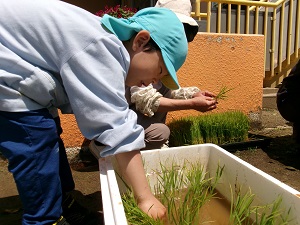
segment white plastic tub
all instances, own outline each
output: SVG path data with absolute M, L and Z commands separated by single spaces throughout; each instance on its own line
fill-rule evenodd
M 231 195 L 231 188 L 237 189 L 241 187 L 242 190 L 248 191 L 250 186 L 251 191 L 255 196 L 254 205 L 265 205 L 274 201 L 281 195 L 283 200 L 281 206 L 287 209 L 291 208 L 290 218 L 294 219 L 290 224 L 300 224 L 300 192 L 292 188 L 235 156 L 219 146 L 212 144 L 201 144 L 196 145 L 163 149 L 143 151 L 142 154 L 146 174 L 148 177 L 151 188 L 155 185 L 156 179 L 154 171 L 161 168 L 160 162 L 167 166 L 175 162 L 179 165 L 183 165 L 184 161 L 187 160 L 192 163 L 198 161 L 203 165 L 206 172 L 214 175 L 218 166 L 224 166 L 224 170 L 220 181 L 216 189 L 229 200 Z M 113 157 L 99 158 L 100 177 L 105 225 L 126 225 L 127 223 L 120 195 L 125 187 L 118 180 L 115 173 L 113 163 Z

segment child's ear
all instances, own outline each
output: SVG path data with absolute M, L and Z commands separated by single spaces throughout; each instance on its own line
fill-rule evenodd
M 134 51 L 139 50 L 137 49 L 143 50 L 144 46 L 149 42 L 150 38 L 150 33 L 146 30 L 140 30 L 142 31 L 138 32 L 133 41 L 132 48 Z

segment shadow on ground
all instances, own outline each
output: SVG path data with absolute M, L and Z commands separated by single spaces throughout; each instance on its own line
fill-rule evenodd
M 269 146 L 264 147 L 263 149 L 268 155 L 271 159 L 276 160 L 281 163 L 287 166 L 293 167 L 294 168 L 300 170 L 300 145 L 295 142 L 291 135 L 287 135 L 289 136 L 284 136 L 272 138 Z
M 1 224 L 6 225 L 14 225 L 21 224 L 22 212 L 23 214 L 22 205 L 20 199 L 18 195 L 14 196 L 11 196 L 3 198 L 0 198 L 0 218 Z
M 0 198 L 0 224 L 5 225 L 16 225 L 21 224 L 23 211 L 22 206 L 20 199 L 18 195 L 14 196 L 11 196 L 3 198 Z M 72 194 L 73 194 L 74 198 L 84 206 L 90 210 L 97 213 L 99 220 L 98 224 L 104 224 L 103 221 L 103 217 L 102 204 L 100 204 L 101 200 L 101 192 L 99 191 L 88 195 L 84 195 L 79 191 L 75 190 Z M 98 200 L 95 199 L 100 199 L 100 203 Z
M 270 141 L 269 145 L 265 146 L 252 147 L 248 149 L 240 149 L 232 153 L 235 155 L 259 169 L 291 187 L 299 191 L 300 191 L 300 145 L 295 142 L 291 135 L 281 136 L 271 137 Z M 267 134 L 266 138 L 270 138 Z

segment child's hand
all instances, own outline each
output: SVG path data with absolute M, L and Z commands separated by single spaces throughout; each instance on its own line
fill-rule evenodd
M 217 96 L 215 94 L 209 91 L 200 91 L 196 93 L 192 96 L 194 97 L 198 97 L 202 95 L 205 96 L 214 98 Z
M 151 194 L 151 196 L 142 199 L 138 199 L 138 205 L 140 209 L 146 213 L 151 217 L 155 219 L 159 219 L 163 220 L 166 219 L 166 213 L 167 211 L 164 205 L 162 205 L 162 203 Z
M 158 201 L 152 193 L 149 185 L 145 175 L 142 158 L 139 150 L 135 151 L 131 151 L 123 153 L 116 154 L 115 157 L 117 161 L 122 176 L 127 183 L 132 189 L 139 208 L 151 217 L 155 219 L 165 219 L 166 215 L 166 208 L 162 205 L 160 201 Z
M 190 101 L 191 108 L 193 109 L 201 112 L 205 112 L 213 110 L 217 108 L 217 103 L 218 103 L 215 98 L 211 97 L 211 95 L 209 92 L 205 95 L 201 93 L 196 95 L 191 99 L 186 100 L 186 101 Z

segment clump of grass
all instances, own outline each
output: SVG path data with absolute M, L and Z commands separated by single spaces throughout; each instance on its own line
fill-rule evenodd
M 138 206 L 136 202 L 132 191 L 128 191 L 122 195 L 122 200 L 127 220 L 130 225 L 163 225 L 163 221 L 162 221 L 158 219 L 156 220 L 152 218 L 142 211 Z
M 228 92 L 234 89 L 235 88 L 229 88 L 225 86 L 223 86 L 220 90 L 218 94 L 217 94 L 215 98 L 217 101 L 220 100 L 224 100 L 228 97 L 227 94 Z
M 253 200 L 254 202 L 255 195 L 251 193 L 251 189 L 245 194 L 242 196 L 240 190 L 234 198 L 233 193 L 231 197 L 230 220 L 230 224 L 235 225 L 287 225 L 291 221 L 289 217 L 290 209 L 287 212 L 282 208 L 280 206 L 282 202 L 282 197 L 280 196 L 276 199 L 270 204 L 262 206 L 252 206 Z M 255 217 L 252 221 L 251 217 Z
M 204 172 L 203 166 L 198 163 L 191 164 L 186 161 L 182 167 L 173 163 L 170 169 L 161 164 L 161 170 L 155 172 L 158 176 L 158 180 L 154 192 L 157 197 L 167 208 L 168 224 L 178 225 L 189 224 L 199 224 L 200 219 L 199 216 L 199 211 L 201 207 L 215 195 L 215 188 L 223 172 L 224 167 L 218 166 L 215 177 L 206 177 L 209 175 Z M 131 191 L 130 191 L 122 195 L 122 199 L 127 219 L 129 224 L 139 224 L 158 225 L 162 225 L 163 221 L 153 219 L 139 209 Z
M 254 207 L 256 211 L 255 210 L 256 217 L 255 224 L 262 225 L 285 225 L 290 224 L 291 221 L 290 216 L 290 212 L 291 208 L 290 207 L 286 213 L 282 207 L 281 209 L 282 198 L 281 196 L 277 196 L 279 197 L 269 205 L 266 206 L 262 208 L 263 207 L 258 206 Z M 263 209 L 261 214 L 258 212 L 262 209 L 261 208 Z M 269 212 L 268 208 L 272 210 Z
M 173 147 L 178 146 L 191 145 L 196 144 L 211 143 L 220 145 L 221 144 L 245 141 L 248 139 L 248 131 L 250 127 L 250 122 L 248 117 L 243 113 L 239 111 L 226 111 L 228 112 L 210 114 L 195 116 L 186 117 L 173 121 L 168 124 L 170 128 L 171 132 L 169 140 L 169 145 Z
M 167 208 L 167 216 L 168 221 L 155 220 L 139 209 L 134 198 L 133 194 L 129 188 L 127 193 L 122 195 L 123 204 L 128 223 L 132 225 L 162 225 L 166 223 L 174 225 L 193 225 L 204 224 L 209 221 L 201 221 L 199 212 L 201 207 L 210 200 L 215 197 L 216 187 L 223 173 L 224 167 L 218 166 L 214 177 L 210 176 L 199 163 L 190 163 L 185 161 L 182 167 L 174 163 L 168 168 L 161 164 L 161 169 L 153 172 L 159 176 L 154 192 L 157 197 Z M 281 206 L 282 200 L 281 195 L 270 204 L 261 206 L 252 206 L 255 196 L 250 190 L 243 195 L 239 189 L 234 195 L 231 191 L 230 208 L 230 215 L 228 224 L 233 225 L 287 225 L 292 221 L 289 217 L 290 209 L 286 212 Z
M 231 191 L 231 198 L 230 217 L 230 224 L 235 225 L 245 225 L 248 223 L 251 213 L 255 212 L 250 208 L 250 207 L 254 199 L 255 195 L 250 192 L 248 192 L 244 195 L 241 195 L 241 194 L 240 190 L 235 198 L 232 193 Z
M 210 178 L 204 170 L 203 166 L 198 163 L 190 164 L 192 163 L 185 162 L 184 166 L 178 169 L 178 166 L 174 165 L 169 170 L 161 164 L 161 171 L 158 178 L 158 183 L 156 187 L 155 192 L 161 201 L 168 209 L 168 220 L 170 224 L 178 225 L 187 224 L 199 224 L 201 218 L 199 218 L 199 211 L 201 207 L 215 195 L 215 188 L 222 174 L 224 167 L 218 167 L 214 178 Z

